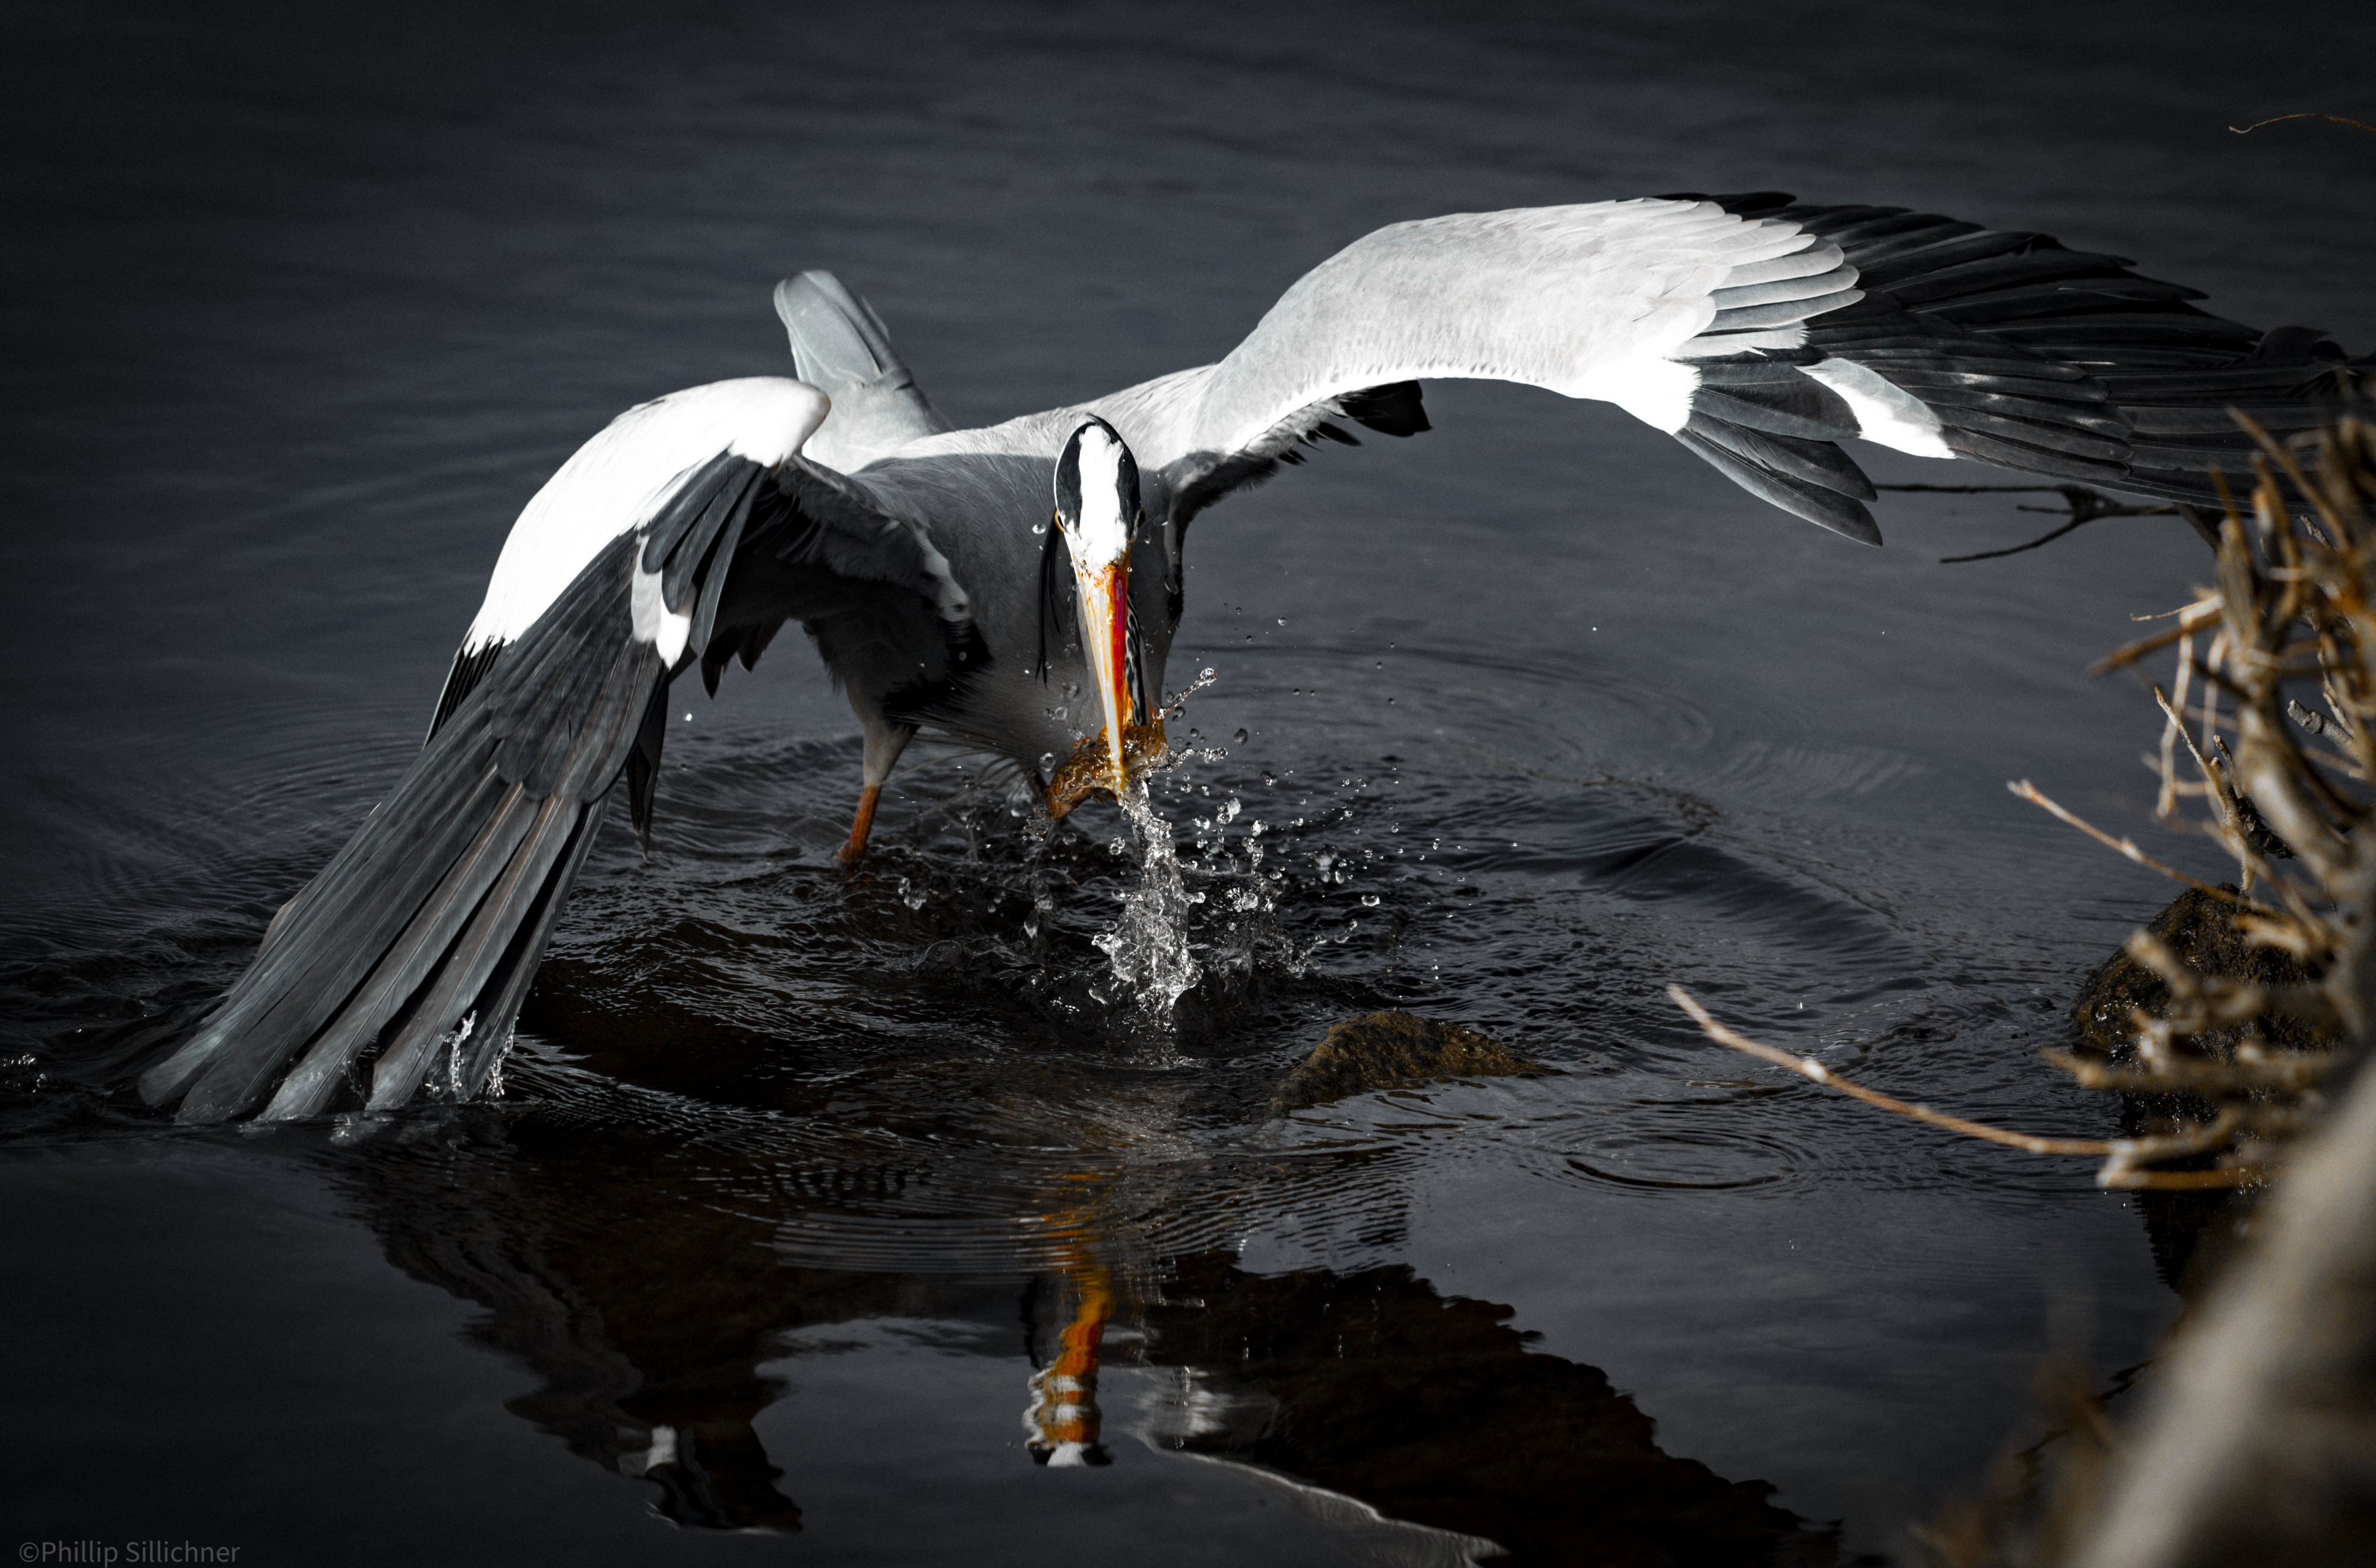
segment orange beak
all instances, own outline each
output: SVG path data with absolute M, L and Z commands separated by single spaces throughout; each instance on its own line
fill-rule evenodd
M 1081 636 L 1094 675 L 1104 722 L 1102 736 L 1111 790 L 1119 800 L 1128 783 L 1124 761 L 1125 729 L 1135 717 L 1129 683 L 1127 636 L 1128 564 L 1126 558 L 1090 571 L 1075 570 L 1081 611 Z

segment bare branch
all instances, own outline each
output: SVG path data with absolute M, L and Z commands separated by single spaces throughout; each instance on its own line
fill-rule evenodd
M 2226 899 L 2260 913 L 2274 914 L 2273 909 L 2225 888 L 2204 883 L 2144 853 L 2128 838 L 2116 839 L 2071 813 L 2037 790 L 2028 780 L 2008 781 L 2008 791 L 2038 806 L 2132 861 L 2214 897 Z
M 2132 1146 L 2132 1141 L 2055 1138 L 2016 1133 L 1903 1101 L 1847 1080 L 1811 1058 L 1797 1057 L 1747 1039 L 1720 1023 L 1679 985 L 1669 985 L 1666 992 L 1713 1040 L 1787 1069 L 1883 1110 L 1950 1131 L 2039 1154 L 2103 1157 L 2124 1152 Z
M 2230 132 L 2239 135 L 2247 135 L 2268 125 L 2294 120 L 2312 118 L 2334 122 L 2376 133 L 2376 126 L 2352 118 L 2321 112 L 2301 112 L 2271 117 L 2243 127 L 2229 126 Z

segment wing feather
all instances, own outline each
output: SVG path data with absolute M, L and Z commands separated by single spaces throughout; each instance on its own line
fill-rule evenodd
M 995 456 L 1046 459 L 1092 413 L 1122 432 L 1160 497 L 1168 550 L 1204 505 L 1268 477 L 1348 419 L 1400 434 L 1425 428 L 1417 384 L 1429 377 L 1502 379 L 1613 403 L 1664 432 L 1754 493 L 1842 533 L 1879 542 L 1860 500 L 1871 488 L 1836 443 L 1854 436 L 1925 457 L 1969 458 L 2154 494 L 2208 501 L 2210 454 L 2240 460 L 2243 437 L 2219 429 L 2228 402 L 2287 430 L 2314 420 L 2341 350 L 2295 328 L 2263 335 L 2192 306 L 2198 291 L 2134 274 L 2122 257 L 2068 249 L 2046 236 L 1883 206 L 1817 207 L 1772 192 L 1710 197 L 1685 196 L 1437 218 L 1390 226 L 1357 241 L 1299 279 L 1225 360 L 985 430 L 933 434 L 900 449 L 900 460 Z M 1396 418 L 1364 418 L 1391 391 Z
M 248 1113 L 269 1093 L 272 1118 L 312 1115 L 326 1108 L 376 1044 L 368 1104 L 381 1110 L 408 1100 L 443 1059 L 465 1093 L 491 1072 L 560 904 L 616 780 L 632 770 L 638 826 L 647 824 L 668 681 L 696 653 L 685 632 L 717 614 L 754 511 L 785 511 L 771 478 L 814 419 L 814 394 L 790 382 L 695 389 L 636 410 L 596 437 L 529 505 L 506 549 L 476 632 L 508 628 L 533 590 L 545 596 L 517 632 L 464 646 L 424 750 L 350 841 L 277 919 L 248 971 L 189 1039 L 142 1077 L 151 1101 L 179 1100 L 182 1120 L 208 1123 Z M 887 572 L 916 574 L 913 548 Z M 557 516 L 555 497 L 582 505 L 573 519 Z M 548 592 L 539 586 L 566 566 L 567 582 Z

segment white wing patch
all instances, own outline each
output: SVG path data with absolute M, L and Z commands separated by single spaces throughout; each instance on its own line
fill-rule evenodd
M 826 417 L 829 400 L 812 386 L 788 378 L 762 377 L 721 382 L 675 392 L 626 411 L 580 448 L 529 501 L 507 537 L 481 609 L 464 639 L 465 653 L 517 640 L 606 544 L 647 524 L 691 472 L 724 451 L 772 469 L 797 452 Z M 657 645 L 672 664 L 691 626 L 688 618 L 668 616 L 653 579 L 651 616 L 645 614 L 643 573 L 637 570 L 636 633 Z M 666 646 L 671 620 L 683 623 L 674 633 L 674 651 Z
M 1642 422 L 1670 434 L 1681 429 L 1691 417 L 1692 399 L 1700 384 L 1699 373 L 1687 362 L 1657 356 L 1648 356 L 1598 367 L 1554 389 L 1573 398 L 1597 399 L 1612 403 Z
M 693 624 L 690 613 L 675 613 L 667 610 L 663 590 L 663 574 L 645 570 L 639 558 L 634 567 L 631 581 L 631 615 L 635 638 L 653 646 L 664 664 L 672 668 L 683 652 Z
M 1831 388 L 1844 399 L 1858 422 L 1861 438 L 1913 455 L 1951 459 L 1957 455 L 1943 443 L 1942 420 L 1930 407 L 1866 366 L 1831 357 L 1802 368 L 1801 373 Z

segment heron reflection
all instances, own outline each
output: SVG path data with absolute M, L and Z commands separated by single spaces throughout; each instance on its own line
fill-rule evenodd
M 1102 1418 L 1099 1401 L 1099 1373 L 1115 1299 L 1112 1270 L 1103 1262 L 1083 1253 L 1073 1265 L 1051 1277 L 1041 1276 L 1026 1300 L 1025 1320 L 1036 1369 L 1030 1379 L 1031 1402 L 1027 1420 L 1029 1431 L 1028 1451 L 1036 1463 L 1058 1468 L 1111 1464 L 1111 1455 L 1101 1442 Z M 1042 1330 L 1057 1323 L 1052 1347 L 1042 1354 Z M 1046 1309 L 1050 1294 L 1057 1304 L 1052 1313 Z
M 1447 1295 L 1400 1264 L 1266 1275 L 1242 1266 L 1236 1241 L 1265 1222 L 1359 1204 L 1363 1235 L 1388 1252 L 1402 1225 L 1400 1184 L 1372 1149 L 1280 1160 L 1163 1159 L 1034 1171 L 1023 1150 L 989 1150 L 954 1174 L 892 1148 L 870 1164 L 823 1137 L 723 1135 L 619 1114 L 592 1120 L 564 1105 L 517 1102 L 409 1120 L 390 1137 L 322 1154 L 398 1268 L 487 1309 L 472 1335 L 534 1371 L 540 1384 L 506 1407 L 601 1467 L 651 1483 L 654 1512 L 685 1527 L 785 1531 L 802 1528 L 802 1483 L 769 1457 L 760 1421 L 839 1336 L 885 1323 L 941 1324 L 957 1351 L 1016 1361 L 1015 1407 L 1026 1414 L 1016 1463 L 1070 1472 L 1111 1461 L 1122 1435 L 1182 1463 L 1219 1462 L 1276 1486 L 1303 1512 L 1406 1561 L 1470 1562 L 1502 1548 L 1541 1562 L 1833 1562 L 1833 1540 L 1771 1503 L 1763 1482 L 1729 1480 L 1656 1445 L 1651 1421 L 1597 1369 L 1535 1350 L 1503 1307 Z

